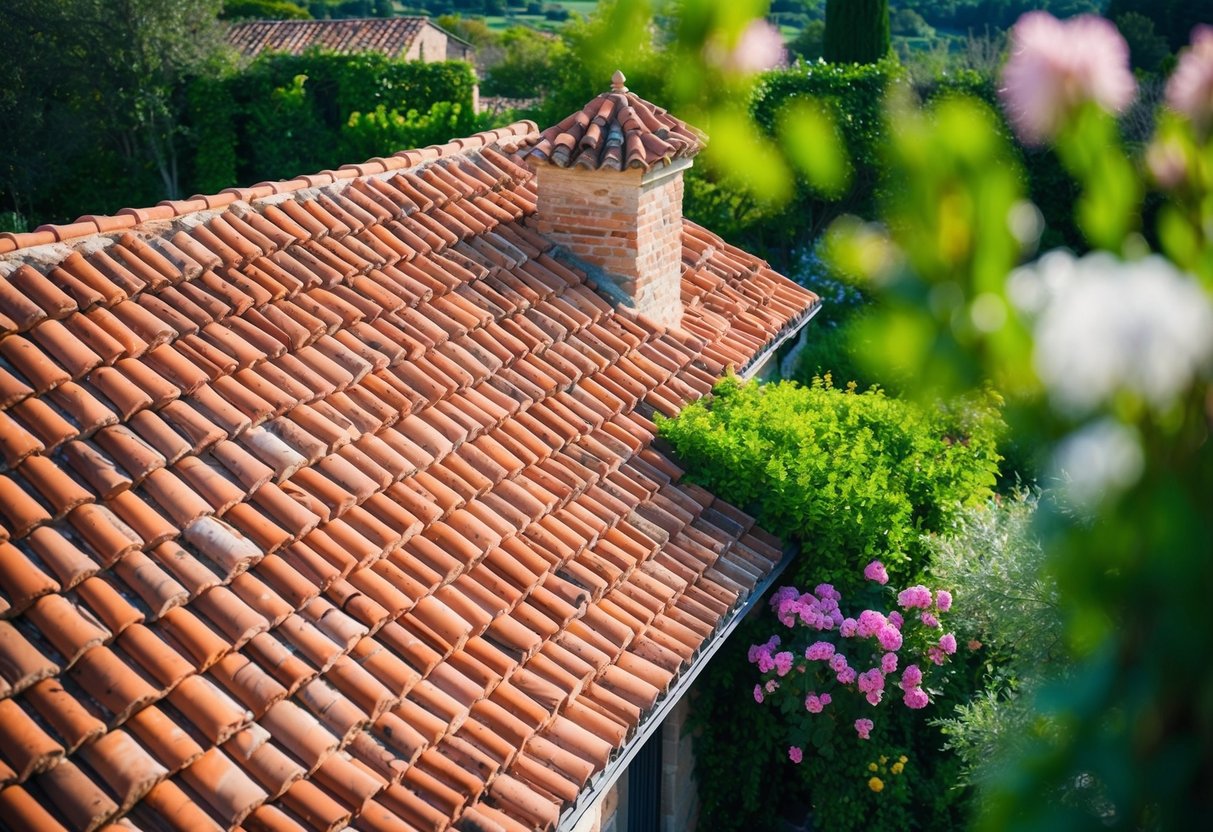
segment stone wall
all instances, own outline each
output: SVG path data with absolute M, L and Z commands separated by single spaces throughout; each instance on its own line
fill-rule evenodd
M 427 62 L 439 62 L 447 60 L 448 44 L 448 38 L 445 32 L 431 25 L 424 25 L 410 46 L 404 57 L 408 60 L 421 60 Z
M 663 780 L 662 785 L 661 832 L 692 832 L 696 826 L 699 806 L 697 784 L 694 778 L 694 762 L 693 739 L 685 725 L 689 712 L 688 702 L 685 697 L 675 706 L 662 725 L 663 744 L 662 761 Z

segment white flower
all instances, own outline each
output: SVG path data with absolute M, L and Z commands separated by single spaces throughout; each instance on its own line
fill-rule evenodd
M 1196 376 L 1206 368 L 1213 350 L 1213 305 L 1195 280 L 1177 270 L 1169 261 L 1156 256 L 1126 263 L 1102 252 L 1079 258 L 1061 251 L 1048 253 L 1035 264 L 1012 273 L 1008 284 L 1009 297 L 1024 312 L 1035 317 L 1034 367 L 1056 407 L 1067 415 L 1080 416 L 1107 402 L 1119 391 L 1135 392 L 1157 410 L 1167 409 Z
M 1053 475 L 1061 480 L 1061 491 L 1072 506 L 1085 511 L 1093 510 L 1105 498 L 1126 489 L 1136 482 L 1143 468 L 1143 456 L 1137 433 L 1132 429 L 1110 418 L 1106 418 L 1086 426 L 1071 434 L 1059 443 L 1053 455 Z

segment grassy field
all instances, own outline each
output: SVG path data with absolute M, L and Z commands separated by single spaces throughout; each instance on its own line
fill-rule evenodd
M 550 20 L 542 15 L 518 14 L 501 16 L 485 16 L 485 21 L 489 28 L 496 30 L 502 30 L 517 25 L 524 25 L 533 28 L 546 31 L 554 31 L 562 27 L 563 21 Z M 588 17 L 598 5 L 597 0 L 562 0 L 558 4 L 572 13 Z

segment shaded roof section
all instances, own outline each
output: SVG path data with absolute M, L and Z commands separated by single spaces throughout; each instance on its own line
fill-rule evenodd
M 706 145 L 706 137 L 699 131 L 655 105 L 628 91 L 623 74 L 617 70 L 612 80 L 612 91 L 595 97 L 584 107 L 541 133 L 539 139 L 527 153 L 531 161 L 550 163 L 559 167 L 614 170 L 640 169 L 646 171 L 660 164 L 667 164 L 676 159 L 695 156 Z
M 257 20 L 238 23 L 230 27 L 227 36 L 228 43 L 246 57 L 254 57 L 264 51 L 282 52 L 298 55 L 311 48 L 320 48 L 344 54 L 374 50 L 396 57 L 408 51 L 417 36 L 427 27 L 432 27 L 461 44 L 467 43 L 439 27 L 426 17 L 398 17 L 325 20 Z
M 596 770 L 601 770 L 713 631 L 781 557 L 776 542 L 741 512 L 681 479 L 678 468 L 651 447 L 654 411 L 670 413 L 706 392 L 728 365 L 743 366 L 810 311 L 817 298 L 708 232 L 687 222 L 683 255 L 684 330 L 666 330 L 611 306 L 534 231 L 534 179 L 513 151 L 536 138 L 527 123 L 334 171 L 0 238 L 0 387 L 0 815 L 17 828 L 92 830 L 121 817 L 134 829 L 276 829 L 521 830 L 550 828 Z

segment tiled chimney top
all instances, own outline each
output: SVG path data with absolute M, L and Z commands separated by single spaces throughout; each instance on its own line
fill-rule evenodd
M 625 170 L 634 168 L 647 171 L 657 165 L 695 156 L 706 145 L 706 135 L 628 90 L 623 73 L 617 70 L 612 77 L 612 90 L 595 97 L 585 107 L 544 131 L 527 156 L 534 162 L 545 162 L 561 168 L 582 168 L 590 170 Z
M 540 231 L 561 245 L 581 265 L 595 270 L 597 283 L 620 304 L 631 306 L 664 326 L 681 326 L 683 310 L 680 293 L 681 276 L 683 172 L 706 143 L 705 135 L 626 89 L 623 72 L 615 71 L 611 91 L 595 97 L 586 106 L 542 133 L 527 155 L 538 172 L 538 220 Z

